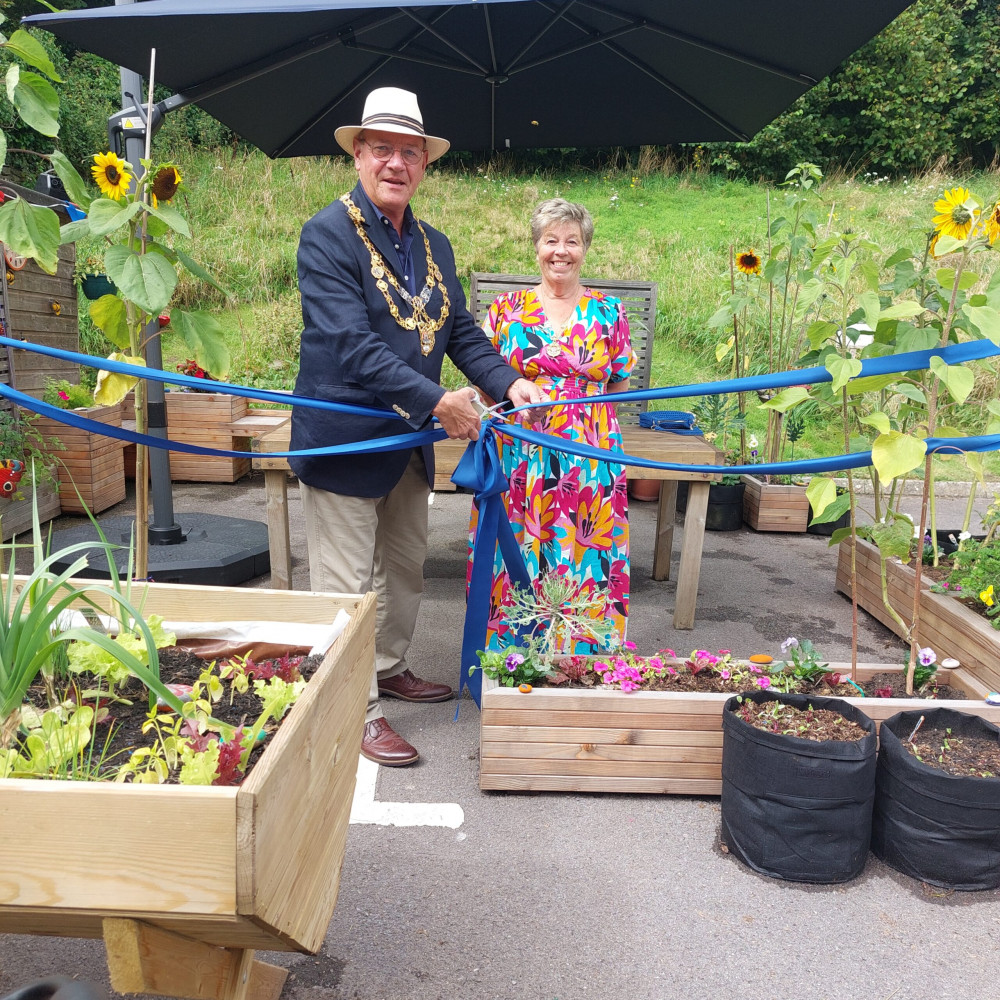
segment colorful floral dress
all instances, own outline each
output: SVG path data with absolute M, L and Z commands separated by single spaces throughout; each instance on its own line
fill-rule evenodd
M 623 641 L 625 637 L 629 592 L 629 565 L 626 479 L 623 465 L 590 460 L 497 435 L 504 469 L 510 485 L 504 501 L 510 521 L 526 561 L 529 576 L 535 581 L 551 570 L 569 576 L 583 591 L 607 590 L 606 616 L 613 620 Z M 586 288 L 562 331 L 552 328 L 534 288 L 503 294 L 491 305 L 484 327 L 497 349 L 515 369 L 546 391 L 550 399 L 580 399 L 604 393 L 607 383 L 627 379 L 635 363 L 626 316 L 620 300 Z M 535 431 L 602 448 L 621 448 L 621 433 L 613 406 L 577 404 L 545 409 L 543 419 L 528 426 Z M 509 632 L 500 612 L 511 584 L 498 550 L 495 558 L 486 648 L 504 648 Z M 592 652 L 590 644 L 576 643 L 574 652 Z M 478 510 L 472 511 L 472 534 L 474 538 Z

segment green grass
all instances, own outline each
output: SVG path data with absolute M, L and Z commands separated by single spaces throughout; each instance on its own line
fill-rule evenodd
M 657 281 L 658 309 L 651 378 L 653 386 L 680 385 L 729 377 L 728 363 L 716 363 L 714 347 L 723 336 L 706 325 L 729 286 L 729 248 L 766 250 L 769 191 L 765 186 L 704 173 L 673 171 L 669 162 L 665 168 L 634 172 L 581 170 L 564 174 L 517 176 L 491 166 L 460 173 L 431 166 L 414 202 L 415 211 L 450 236 L 463 281 L 472 271 L 534 273 L 536 265 L 529 233 L 530 212 L 541 199 L 558 195 L 587 205 L 595 220 L 595 236 L 583 276 Z M 182 279 L 177 302 L 212 310 L 222 324 L 234 357 L 232 379 L 256 386 L 291 389 L 296 372 L 300 324 L 295 259 L 299 232 L 305 220 L 354 185 L 356 175 L 348 158 L 271 161 L 257 153 L 237 157 L 221 152 L 192 154 L 179 160 L 187 184 L 184 208 L 194 230 L 189 250 L 212 268 L 232 295 L 230 300 L 192 280 Z M 822 191 L 830 228 L 863 232 L 889 251 L 901 245 L 917 246 L 930 225 L 934 199 L 959 181 L 988 202 L 997 196 L 1000 178 L 996 172 L 963 177 L 934 173 L 893 183 L 871 183 L 861 176 L 827 179 Z M 815 424 L 796 449 L 796 456 L 842 450 L 835 431 Z M 163 346 L 167 366 L 184 359 L 184 347 L 168 335 Z M 680 409 L 686 401 L 665 401 L 654 405 Z M 980 415 L 969 407 L 969 428 L 975 428 Z M 771 192 L 772 212 L 779 208 L 781 194 Z M 449 384 L 460 382 L 459 374 L 446 373 Z

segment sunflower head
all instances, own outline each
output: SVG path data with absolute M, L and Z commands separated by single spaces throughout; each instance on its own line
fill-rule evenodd
M 159 169 L 153 179 L 150 189 L 153 207 L 156 207 L 159 201 L 168 202 L 175 196 L 182 183 L 181 175 L 173 164 L 166 164 Z
M 94 164 L 91 169 L 93 177 L 102 193 L 116 200 L 120 199 L 127 193 L 132 179 L 131 164 L 117 156 L 114 152 L 94 154 Z
M 739 271 L 747 275 L 759 275 L 761 270 L 761 261 L 754 249 L 739 252 L 736 259 L 736 265 Z
M 986 219 L 984 229 L 986 238 L 991 245 L 995 244 L 1000 237 L 1000 201 L 992 209 Z
M 961 187 L 945 191 L 943 197 L 935 202 L 934 207 L 937 214 L 933 219 L 933 224 L 940 234 L 950 236 L 958 240 L 963 240 L 967 238 L 980 212 L 980 208 L 967 189 Z

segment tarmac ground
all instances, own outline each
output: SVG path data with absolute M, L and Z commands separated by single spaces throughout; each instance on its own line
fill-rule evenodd
M 478 785 L 478 713 L 472 701 L 463 701 L 456 721 L 454 703 L 420 706 L 390 700 L 384 707 L 390 723 L 421 751 L 421 762 L 407 769 L 370 769 L 376 803 L 445 804 L 448 809 L 394 810 L 401 823 L 407 815 L 451 815 L 451 825 L 387 825 L 356 821 L 350 828 L 337 908 L 320 954 L 266 953 L 258 957 L 289 969 L 285 1000 L 565 1000 L 659 1000 L 993 1000 L 1000 971 L 1000 891 L 961 893 L 935 889 L 898 874 L 871 856 L 860 878 L 840 886 L 782 882 L 756 874 L 718 849 L 719 799 L 712 797 L 598 794 L 480 792 Z M 822 537 L 809 534 L 706 533 L 695 629 L 682 633 L 671 628 L 675 582 L 650 580 L 655 504 L 631 504 L 632 589 L 629 637 L 644 651 L 731 648 L 737 656 L 771 652 L 789 635 L 812 640 L 827 660 L 849 660 L 851 605 L 833 589 L 836 554 Z M 457 683 L 470 497 L 437 493 L 430 508 L 430 544 L 424 600 L 409 662 L 415 673 L 433 680 Z M 0 935 L 0 995 L 47 974 L 61 973 L 109 985 L 102 942 Z M 264 520 L 264 487 L 259 472 L 234 485 L 176 485 L 177 510 L 208 510 Z M 902 641 L 862 613 L 859 659 L 894 663 L 906 653 Z M 298 490 L 288 492 L 296 589 L 309 588 Z M 958 527 L 966 502 L 960 489 L 938 502 L 938 527 Z M 184 858 L 150 858 L 165 878 Z M 679 521 L 674 539 L 674 573 L 684 529 Z M 265 576 L 248 585 L 268 586 Z

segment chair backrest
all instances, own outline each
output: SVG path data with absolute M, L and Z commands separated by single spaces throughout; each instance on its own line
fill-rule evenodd
M 653 338 L 655 325 L 658 283 L 653 282 L 580 279 L 584 286 L 617 297 L 623 302 L 629 321 L 632 344 L 637 360 L 630 379 L 629 388 L 649 388 Z M 539 276 L 472 272 L 469 307 L 478 322 L 482 323 L 492 302 L 503 293 L 537 285 Z M 647 401 L 619 404 L 616 409 L 621 424 L 637 424 L 639 413 L 647 410 Z

